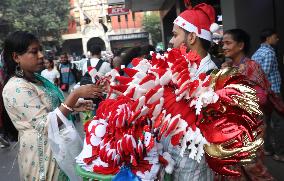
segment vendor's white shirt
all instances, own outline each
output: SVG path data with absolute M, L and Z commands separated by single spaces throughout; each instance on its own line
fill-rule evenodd
M 202 59 L 200 63 L 199 68 L 197 70 L 193 79 L 199 78 L 198 77 L 201 73 L 205 73 L 209 71 L 209 70 L 216 69 L 218 68 L 215 63 L 211 60 L 211 58 L 210 54 L 206 54 L 208 55 Z
M 60 73 L 55 68 L 50 71 L 47 69 L 46 69 L 41 72 L 41 76 L 42 76 L 47 79 L 51 82 L 54 83 L 54 82 L 56 78 L 60 78 Z

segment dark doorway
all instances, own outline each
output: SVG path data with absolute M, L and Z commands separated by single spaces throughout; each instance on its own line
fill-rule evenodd
M 69 40 L 65 40 L 62 45 L 62 51 L 64 52 L 68 52 L 69 54 L 73 54 L 75 53 L 77 55 L 82 55 L 83 53 L 82 39 L 71 39 Z

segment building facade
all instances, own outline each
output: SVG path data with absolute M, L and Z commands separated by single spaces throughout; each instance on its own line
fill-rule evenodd
M 109 7 L 108 11 L 109 21 L 111 21 L 111 25 L 112 29 L 108 35 L 108 36 L 110 43 L 111 49 L 115 54 L 123 51 L 126 49 L 137 46 L 142 46 L 148 44 L 149 44 L 149 34 L 143 30 L 142 22 L 144 16 L 144 12 L 133 12 L 127 8 L 125 8 L 124 0 L 109 0 L 108 3 Z
M 86 54 L 88 51 L 91 45 L 96 44 L 101 46 L 102 50 L 117 52 L 118 51 L 122 51 L 128 48 L 136 46 L 141 46 L 149 43 L 149 34 L 143 31 L 142 24 L 144 12 L 131 12 L 129 9 L 125 8 L 124 1 L 125 0 L 70 0 L 71 9 L 70 16 L 73 17 L 69 22 L 68 29 L 62 36 L 63 42 L 62 50 L 66 52 L 78 55 Z
M 86 54 L 89 47 L 93 44 L 98 44 L 104 50 L 110 50 L 110 44 L 108 40 L 108 28 L 110 25 L 110 23 L 107 23 L 107 13 L 108 5 L 107 0 L 70 0 L 70 7 L 71 5 L 70 16 L 73 18 L 69 22 L 68 28 L 67 32 L 62 35 L 63 43 L 62 47 L 64 51 L 70 53 L 74 53 L 78 55 Z

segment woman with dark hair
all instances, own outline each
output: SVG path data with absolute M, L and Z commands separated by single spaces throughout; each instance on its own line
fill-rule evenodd
M 51 82 L 58 86 L 60 85 L 59 78 L 60 78 L 60 74 L 56 68 L 54 68 L 54 64 L 53 57 L 48 57 L 44 58 L 44 63 L 45 69 L 41 72 L 41 76 L 42 76 L 47 79 Z
M 238 68 L 239 72 L 244 75 L 255 84 L 254 87 L 257 91 L 258 97 L 260 100 L 260 104 L 264 107 L 267 102 L 267 95 L 270 89 L 270 84 L 267 79 L 262 69 L 258 63 L 252 60 L 247 57 L 250 47 L 250 38 L 248 34 L 244 30 L 240 29 L 232 29 L 228 30 L 224 33 L 223 40 L 223 44 L 224 56 L 229 59 L 224 63 L 222 65 L 223 68 L 228 67 L 234 67 Z M 268 181 L 273 179 L 272 175 L 268 171 L 263 162 L 264 157 L 262 149 L 257 154 L 257 162 L 253 164 L 249 164 L 242 169 L 243 174 L 241 178 L 237 179 L 231 179 L 234 180 L 253 180 L 251 181 L 259 180 L 263 180 Z
M 121 65 L 125 65 L 125 67 L 131 68 L 134 66 L 131 63 L 131 61 L 135 58 L 140 57 L 140 55 L 141 47 L 137 47 L 139 46 L 131 48 L 130 48 L 125 51 L 121 57 L 122 59 Z
M 250 37 L 245 31 L 241 29 L 230 29 L 232 30 L 228 30 L 224 33 L 223 40 L 223 44 L 224 56 L 228 59 L 224 64 L 223 62 L 222 67 L 238 67 L 240 72 L 245 75 L 248 76 L 249 79 L 254 82 L 264 90 L 268 91 L 270 88 L 270 84 L 267 79 L 262 69 L 258 63 L 248 58 L 248 54 L 250 49 Z
M 3 57 L 4 61 L 4 67 L 8 75 L 3 91 L 3 99 L 5 107 L 12 121 L 19 133 L 19 145 L 18 159 L 20 175 L 20 180 L 38 180 L 43 181 L 63 180 L 58 178 L 61 174 L 57 164 L 53 157 L 51 149 L 48 140 L 47 132 L 50 119 L 47 114 L 57 109 L 67 117 L 71 111 L 91 110 L 93 105 L 89 100 L 81 103 L 77 102 L 80 97 L 87 98 L 93 98 L 99 95 L 100 89 L 94 85 L 88 85 L 80 87 L 74 91 L 64 100 L 63 94 L 56 86 L 46 79 L 36 73 L 43 69 L 43 56 L 39 40 L 33 34 L 23 31 L 17 31 L 8 36 L 4 43 Z M 57 118 L 56 120 L 60 126 L 62 121 Z
M 151 58 L 150 52 L 155 52 L 155 47 L 152 45 L 144 45 L 146 46 L 142 46 L 141 49 L 140 53 L 140 57 L 143 58 L 150 60 Z
M 133 59 L 136 58 L 141 59 L 139 60 L 146 59 L 151 59 L 150 52 L 155 50 L 154 46 L 150 45 L 145 45 L 141 47 L 135 47 L 128 49 L 122 57 L 122 65 L 125 65 L 125 67 L 131 68 L 133 67 L 132 62 Z

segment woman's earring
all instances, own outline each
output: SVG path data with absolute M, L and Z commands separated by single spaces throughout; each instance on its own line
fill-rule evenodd
M 16 67 L 15 74 L 16 76 L 22 78 L 24 75 L 24 73 L 19 64 L 18 63 Z

